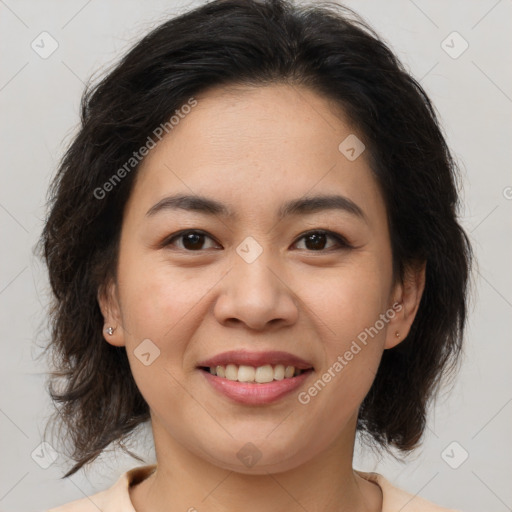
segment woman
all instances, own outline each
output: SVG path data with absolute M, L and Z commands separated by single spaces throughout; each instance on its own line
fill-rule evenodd
M 74 463 L 66 478 L 94 460 L 111 442 L 122 446 L 138 426 L 150 419 L 157 463 L 140 466 L 120 476 L 115 485 L 101 493 L 52 509 L 57 512 L 198 510 L 419 511 L 446 510 L 393 486 L 381 475 L 353 470 L 352 459 L 356 432 L 383 449 L 409 452 L 419 445 L 426 423 L 426 410 L 444 375 L 457 363 L 466 319 L 467 291 L 472 255 L 470 244 L 457 219 L 457 171 L 428 96 L 376 34 L 349 10 L 334 4 L 297 6 L 284 0 L 216 0 L 166 22 L 142 39 L 98 85 L 84 94 L 81 129 L 66 154 L 53 185 L 51 209 L 41 240 L 55 297 L 51 349 L 56 367 L 52 378 L 64 387 L 49 389 L 60 410 L 57 419 L 72 442 Z

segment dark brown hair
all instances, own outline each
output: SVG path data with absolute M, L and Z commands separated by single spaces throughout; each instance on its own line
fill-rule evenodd
M 426 261 L 426 284 L 417 315 L 407 338 L 393 349 L 385 350 L 374 383 L 359 409 L 358 430 L 384 448 L 396 447 L 406 453 L 417 446 L 425 428 L 427 406 L 439 388 L 441 377 L 454 369 L 459 358 L 467 312 L 469 279 L 472 257 L 470 242 L 457 220 L 458 196 L 457 188 L 458 170 L 447 146 L 435 110 L 423 88 L 411 77 L 383 40 L 352 11 L 332 2 L 299 7 L 287 0 L 215 0 L 163 23 L 139 41 L 97 85 L 87 87 L 82 98 L 80 129 L 63 158 L 50 190 L 50 211 L 40 241 L 54 296 L 51 312 L 51 339 L 48 345 L 54 369 L 47 385 L 58 410 L 51 421 L 66 427 L 66 438 L 71 442 L 73 465 L 67 477 L 94 459 L 113 442 L 123 445 L 137 427 L 150 418 L 148 406 L 133 380 L 125 349 L 109 345 L 102 336 L 103 318 L 96 299 L 99 288 L 116 272 L 118 244 L 124 206 L 131 192 L 137 166 L 100 198 L 97 193 L 146 141 L 149 136 L 192 96 L 218 85 L 262 86 L 279 82 L 309 88 L 340 107 L 364 139 L 372 169 L 387 206 L 395 277 L 402 280 L 407 266 Z

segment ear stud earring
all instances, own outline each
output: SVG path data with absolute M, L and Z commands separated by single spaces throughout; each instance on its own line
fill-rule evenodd
M 105 328 L 105 332 L 109 335 L 113 335 L 113 334 L 115 330 L 115 328 L 110 326 L 106 330 Z
M 397 331 L 396 331 L 395 335 L 398 339 L 400 337 L 400 333 Z

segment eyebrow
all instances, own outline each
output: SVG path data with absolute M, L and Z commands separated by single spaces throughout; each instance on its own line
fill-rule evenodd
M 326 210 L 340 210 L 348 213 L 366 222 L 369 222 L 363 210 L 354 202 L 345 196 L 339 195 L 317 195 L 319 196 L 306 197 L 288 201 L 281 206 L 276 217 L 280 220 L 291 215 L 310 214 Z M 226 205 L 213 199 L 198 195 L 191 195 L 177 194 L 162 199 L 154 205 L 147 211 L 146 216 L 151 217 L 160 212 L 172 210 L 183 210 L 224 217 L 230 219 L 234 219 L 238 218 L 237 214 Z

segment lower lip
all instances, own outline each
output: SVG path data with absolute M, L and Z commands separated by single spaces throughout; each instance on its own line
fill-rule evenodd
M 267 383 L 246 383 L 234 381 L 216 376 L 204 370 L 199 370 L 205 377 L 208 382 L 212 385 L 214 389 L 236 402 L 246 404 L 255 405 L 272 403 L 287 395 L 302 385 L 312 372 L 312 370 L 305 371 L 298 376 L 290 378 L 285 378 L 281 380 L 277 380 Z

